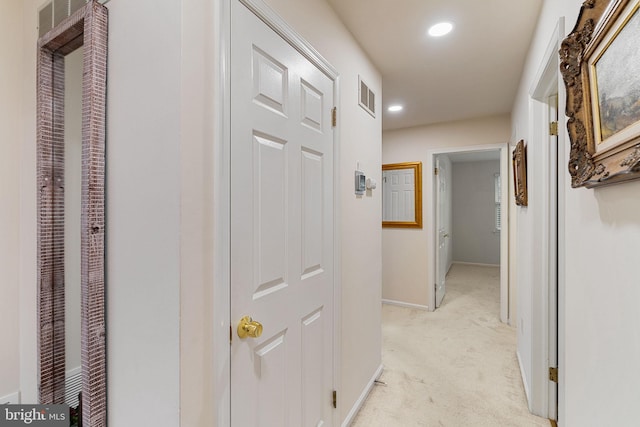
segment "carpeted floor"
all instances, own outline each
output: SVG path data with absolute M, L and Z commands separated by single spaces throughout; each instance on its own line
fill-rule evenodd
M 447 293 L 441 307 L 433 313 L 389 305 L 382 308 L 384 370 L 379 380 L 387 385 L 375 385 L 352 425 L 356 427 L 375 427 L 444 426 L 450 427 L 482 426 L 501 427 L 550 426 L 548 420 L 531 415 L 528 410 L 516 356 L 516 331 L 499 320 L 499 268 L 454 264 L 447 277 Z

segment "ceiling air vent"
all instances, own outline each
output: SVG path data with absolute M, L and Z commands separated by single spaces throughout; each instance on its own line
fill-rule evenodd
M 361 107 L 375 118 L 375 95 L 373 91 L 369 87 L 359 76 L 359 102 L 358 102 Z

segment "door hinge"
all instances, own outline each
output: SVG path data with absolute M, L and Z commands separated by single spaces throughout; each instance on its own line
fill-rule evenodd
M 434 168 L 434 174 L 437 175 L 439 174 L 439 168 Z
M 549 380 L 553 382 L 558 383 L 558 368 L 556 367 L 550 367 L 549 370 Z
M 558 136 L 558 122 L 556 121 L 552 121 L 554 122 L 550 122 L 549 127 L 549 134 L 552 136 Z
M 336 127 L 337 125 L 337 107 L 333 107 L 332 111 L 331 112 L 331 117 L 332 127 Z
M 333 390 L 332 395 L 332 400 L 333 408 L 337 408 L 337 391 L 335 390 Z

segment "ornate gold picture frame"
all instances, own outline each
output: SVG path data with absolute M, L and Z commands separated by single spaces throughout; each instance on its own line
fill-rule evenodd
M 640 0 L 586 0 L 583 4 L 575 27 L 563 42 L 560 51 L 560 67 L 567 92 L 566 113 L 568 117 L 567 126 L 571 143 L 569 170 L 574 188 L 585 186 L 591 188 L 640 178 L 640 51 L 636 48 L 640 42 Z
M 515 201 L 517 206 L 528 206 L 527 184 L 526 153 L 526 146 L 523 140 L 519 140 L 513 153 L 513 167 L 515 195 Z
M 382 164 L 383 178 L 382 188 L 383 192 L 383 216 L 382 227 L 387 228 L 422 228 L 422 162 L 403 162 L 405 163 L 386 164 Z M 405 208 L 406 212 L 402 213 L 398 217 L 393 206 L 400 206 Z M 398 182 L 399 187 L 394 185 L 390 180 L 395 177 L 401 180 L 408 179 L 411 182 Z M 394 192 L 403 200 L 398 200 L 394 203 Z M 391 175 L 387 176 L 389 172 Z

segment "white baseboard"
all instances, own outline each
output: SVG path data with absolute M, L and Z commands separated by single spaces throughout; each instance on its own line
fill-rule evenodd
M 378 379 L 382 373 L 383 369 L 383 365 L 381 364 L 376 371 L 365 387 L 359 398 L 356 401 L 343 422 L 341 427 L 348 427 L 351 423 L 366 400 L 366 399 L 374 385 L 376 379 Z
M 466 265 L 474 266 L 491 267 L 500 267 L 500 264 L 490 264 L 478 263 L 462 262 L 458 261 L 454 261 L 453 264 Z
M 17 391 L 13 393 L 2 397 L 0 397 L 0 405 L 5 404 L 20 404 L 20 393 L 21 392 Z
M 384 299 L 382 299 L 382 303 L 385 304 L 399 306 L 404 307 L 421 310 L 428 311 L 429 311 L 429 307 L 424 305 L 421 305 L 399 301 Z
M 523 384 L 523 385 L 525 392 L 527 403 L 529 410 L 531 408 L 529 392 L 529 388 L 523 365 L 521 359 L 519 351 L 516 351 L 516 353 L 518 364 L 520 369 L 521 377 Z

